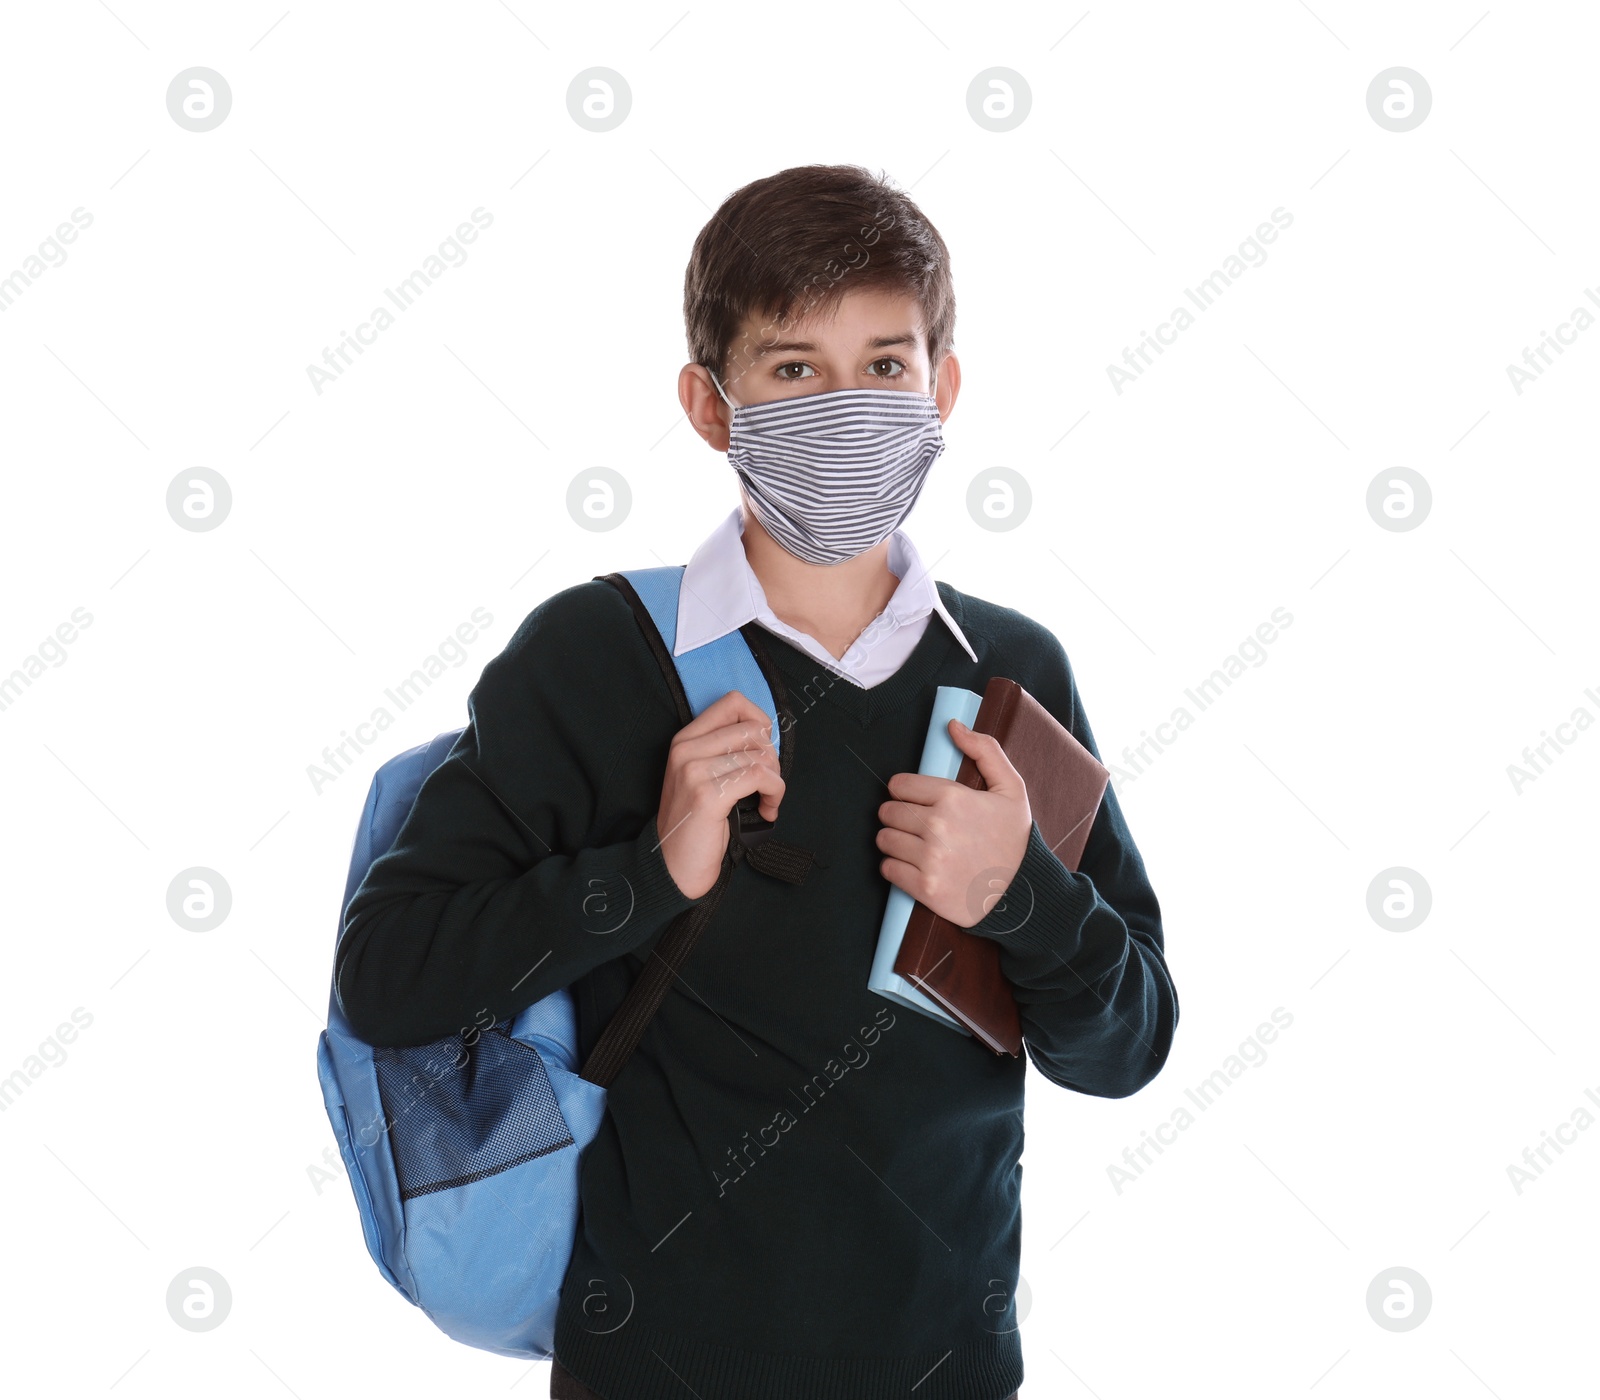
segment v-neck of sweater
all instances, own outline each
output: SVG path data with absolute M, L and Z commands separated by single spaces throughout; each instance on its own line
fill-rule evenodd
M 820 686 L 820 697 L 842 709 L 865 728 L 883 715 L 893 713 L 918 696 L 952 651 L 957 649 L 955 637 L 936 612 L 929 614 L 922 636 L 898 670 L 872 687 L 862 687 L 839 672 L 828 667 L 781 636 L 761 627 L 762 639 L 775 665 L 798 690 L 805 687 L 807 695 L 819 693 L 819 681 L 825 677 L 828 683 Z M 957 601 L 940 585 L 940 596 L 962 627 Z

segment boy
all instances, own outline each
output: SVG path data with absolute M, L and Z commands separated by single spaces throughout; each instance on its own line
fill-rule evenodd
M 772 747 L 769 715 L 732 690 L 682 728 L 663 676 L 623 595 L 603 580 L 574 585 L 537 606 L 471 692 L 471 727 L 425 785 L 392 851 L 376 862 L 350 905 L 338 957 L 339 998 L 355 1030 L 375 1045 L 418 1044 L 511 1015 L 562 986 L 571 986 L 586 1056 L 666 926 L 718 883 L 740 799 L 753 795 L 778 839 L 813 857 L 797 884 L 743 863 L 727 880 L 714 916 L 608 1097 L 606 1121 L 583 1157 L 582 1220 L 562 1293 L 551 1395 L 610 1400 L 1012 1400 L 1023 1376 L 1016 1314 L 1026 1059 L 1056 1085 L 1105 1098 L 1132 1095 L 1161 1070 L 1179 1017 L 1155 893 L 1109 786 L 1076 874 L 1049 851 L 1032 820 L 1024 783 L 994 741 L 953 726 L 952 739 L 980 765 L 986 791 L 915 774 L 937 684 L 981 690 L 994 673 L 1014 678 L 1097 753 L 1061 644 L 1023 614 L 929 579 L 901 525 L 937 455 L 960 384 L 948 250 L 912 200 L 858 167 L 808 166 L 761 179 L 732 194 L 696 239 L 685 283 L 690 362 L 679 374 L 679 396 L 692 427 L 736 469 L 742 502 L 693 555 L 682 584 L 675 651 L 742 628 L 771 666 L 787 768 Z M 866 983 L 890 882 L 999 947 L 1020 1007 L 1027 1055 L 1013 1059 L 867 991 Z

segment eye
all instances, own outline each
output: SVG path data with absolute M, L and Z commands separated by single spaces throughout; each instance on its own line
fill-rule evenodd
M 783 381 L 788 382 L 815 375 L 816 371 L 802 362 L 788 362 L 777 367 L 774 372 L 776 377 Z M 804 374 L 791 374 L 786 372 L 792 370 L 804 371 Z
M 893 378 L 905 373 L 906 368 L 904 362 L 893 356 L 884 356 L 872 362 L 868 367 L 868 372 L 882 377 Z M 879 369 L 883 366 L 895 367 L 890 369 Z

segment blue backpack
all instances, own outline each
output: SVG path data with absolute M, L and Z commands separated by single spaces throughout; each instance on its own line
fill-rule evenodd
M 506 1356 L 550 1359 L 560 1292 L 579 1221 L 580 1154 L 600 1129 L 608 1086 L 624 1065 L 714 909 L 736 863 L 793 883 L 805 879 L 812 853 L 770 837 L 753 793 L 730 812 L 730 840 L 719 877 L 708 898 L 673 921 L 580 1070 L 575 1007 L 569 990 L 559 989 L 495 1025 L 411 1047 L 373 1047 L 354 1034 L 339 1005 L 335 966 L 326 1030 L 319 1039 L 318 1070 L 325 1105 L 354 1192 L 367 1249 L 386 1280 L 454 1340 Z M 602 576 L 624 593 L 666 677 L 683 725 L 730 689 L 737 689 L 773 716 L 772 738 L 777 746 L 783 685 L 766 656 L 753 624 L 673 659 L 681 565 Z M 376 770 L 356 834 L 340 921 L 372 862 L 392 846 L 427 775 L 447 757 L 465 730 L 458 728 L 398 755 Z M 786 736 L 779 765 L 787 775 L 793 746 Z

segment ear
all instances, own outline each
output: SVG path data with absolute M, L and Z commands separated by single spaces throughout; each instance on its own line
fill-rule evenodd
M 935 383 L 933 395 L 938 406 L 941 423 L 948 419 L 959 393 L 961 378 L 959 361 L 953 352 L 947 352 L 935 370 Z
M 729 446 L 728 416 L 731 412 L 712 382 L 709 372 L 701 365 L 689 363 L 680 370 L 678 395 L 686 416 L 698 436 L 717 452 L 726 453 Z

